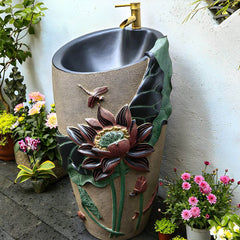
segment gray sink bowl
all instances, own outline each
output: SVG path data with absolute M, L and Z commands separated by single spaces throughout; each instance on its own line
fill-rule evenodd
M 146 58 L 145 53 L 151 49 L 158 38 L 163 37 L 163 34 L 153 29 L 145 28 L 134 30 L 127 28 L 123 29 L 117 28 L 113 28 L 91 33 L 80 37 L 67 43 L 57 51 L 53 57 L 53 65 L 58 69 L 67 72 L 89 73 L 96 72 L 103 72 L 121 68 L 142 61 Z

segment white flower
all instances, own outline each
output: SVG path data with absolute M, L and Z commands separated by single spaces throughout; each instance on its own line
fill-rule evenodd
M 208 231 L 210 231 L 210 235 L 214 236 L 215 237 L 217 233 L 217 231 L 215 226 L 214 226 Z
M 240 227 L 234 222 L 233 224 L 234 224 L 233 230 L 235 231 L 233 232 L 239 232 L 240 231 Z
M 229 230 L 225 230 L 225 236 L 226 236 L 228 240 L 232 240 L 233 239 L 233 235 Z

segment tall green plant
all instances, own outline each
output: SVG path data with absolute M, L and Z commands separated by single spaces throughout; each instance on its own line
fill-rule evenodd
M 10 110 L 10 106 L 8 102 L 8 97 L 4 94 L 3 90 L 6 78 L 7 71 L 10 66 L 15 67 L 19 64 L 22 64 L 29 57 L 31 57 L 30 47 L 24 42 L 24 40 L 28 34 L 34 34 L 34 25 L 38 24 L 41 20 L 41 17 L 44 16 L 43 11 L 47 9 L 43 5 L 43 3 L 35 0 L 20 0 L 19 4 L 14 4 L 12 0 L 1 0 L 0 3 L 0 100 L 8 113 Z

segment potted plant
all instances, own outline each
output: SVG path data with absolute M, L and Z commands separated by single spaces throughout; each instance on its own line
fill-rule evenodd
M 25 138 L 25 139 L 18 142 L 19 145 L 22 150 L 28 154 L 30 161 L 31 165 L 30 163 L 31 168 L 28 167 L 24 165 L 19 164 L 17 168 L 21 169 L 16 178 L 15 183 L 20 177 L 20 182 L 23 182 L 29 179 L 31 179 L 33 187 L 35 191 L 35 192 L 39 193 L 44 191 L 47 184 L 46 179 L 50 177 L 50 175 L 57 177 L 51 169 L 55 168 L 55 164 L 51 161 L 44 161 L 44 162 L 40 164 L 41 159 L 37 159 L 38 145 L 41 143 L 39 139 L 35 139 L 28 137 Z
M 5 111 L 0 114 L 0 159 L 7 161 L 10 160 L 14 160 L 13 140 L 12 137 L 12 129 L 14 126 L 15 121 L 16 123 L 17 118 L 10 113 L 6 113 Z
M 191 4 L 195 5 L 194 8 L 184 21 L 187 21 L 189 18 L 194 16 L 199 10 L 206 9 L 210 9 L 214 14 L 214 19 L 218 20 L 220 23 L 226 19 L 232 14 L 240 8 L 240 0 L 228 1 L 230 0 L 220 0 L 222 1 L 216 0 L 198 0 L 196 1 L 195 1 Z M 200 6 L 201 3 L 205 3 L 205 5 L 204 6 Z
M 167 197 L 165 201 L 167 205 L 167 209 L 166 213 L 171 214 L 172 221 L 182 221 L 186 224 L 187 234 L 189 239 L 199 239 L 196 237 L 190 237 L 191 231 L 206 234 L 204 237 L 198 238 L 201 239 L 210 239 L 210 235 L 208 230 L 209 226 L 209 220 L 213 219 L 216 217 L 220 218 L 232 210 L 231 201 L 233 192 L 240 183 L 240 181 L 233 189 L 234 180 L 227 176 L 228 169 L 226 169 L 224 174 L 219 178 L 218 168 L 210 172 L 206 172 L 207 168 L 210 163 L 206 161 L 204 161 L 205 167 L 201 175 L 193 175 L 186 171 L 179 176 L 175 168 L 176 178 L 174 181 L 168 183 Z
M 214 219 L 213 220 L 209 220 L 210 228 L 210 233 L 214 238 L 215 239 L 240 239 L 240 216 L 236 214 L 228 213 L 221 218 L 214 217 Z
M 18 142 L 24 139 L 28 136 L 34 139 L 39 139 L 38 150 L 35 157 L 42 161 L 46 160 L 50 160 L 55 162 L 56 168 L 54 171 L 59 177 L 65 176 L 65 172 L 61 166 L 61 158 L 60 154 L 58 150 L 58 145 L 56 137 L 57 133 L 57 119 L 55 111 L 55 106 L 53 103 L 50 112 L 47 112 L 45 106 L 45 96 L 38 92 L 31 92 L 29 95 L 29 105 L 22 103 L 15 106 L 14 111 L 15 115 L 18 116 L 18 120 L 19 124 L 14 130 L 14 138 L 16 142 L 15 146 L 15 150 L 16 160 L 17 164 L 21 164 L 25 165 L 29 167 L 30 162 L 27 156 L 19 146 Z
M 155 231 L 158 233 L 159 239 L 160 240 L 167 240 L 171 239 L 172 235 L 177 227 L 175 223 L 173 223 L 169 220 L 165 218 L 160 219 L 162 220 L 156 220 L 154 227 L 155 227 Z
M 42 16 L 44 16 L 43 11 L 47 8 L 44 8 L 42 2 L 38 2 L 34 0 L 23 0 L 19 1 L 15 5 L 12 0 L 0 0 L 0 30 L 0 40 L 1 38 L 0 50 L 0 100 L 4 106 L 4 107 L 7 112 L 10 112 L 10 108 L 9 100 L 15 105 L 25 99 L 26 87 L 23 83 L 23 78 L 17 70 L 17 65 L 18 63 L 22 64 L 29 57 L 31 57 L 30 47 L 22 40 L 29 34 L 34 34 L 34 26 L 40 22 Z M 13 68 L 10 77 L 13 80 L 8 80 L 6 76 L 8 69 L 11 65 Z

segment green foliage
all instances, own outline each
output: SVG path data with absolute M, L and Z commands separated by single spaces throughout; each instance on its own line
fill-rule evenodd
M 231 211 L 232 207 L 231 203 L 233 195 L 233 191 L 237 188 L 238 184 L 233 188 L 234 180 L 231 180 L 227 175 L 227 170 L 223 175 L 229 180 L 227 183 L 223 183 L 218 176 L 218 171 L 217 169 L 210 172 L 206 172 L 207 164 L 202 172 L 202 175 L 197 175 L 197 177 L 201 176 L 205 179 L 198 184 L 195 179 L 196 175 L 192 175 L 189 173 L 190 178 L 186 180 L 181 179 L 185 173 L 183 173 L 180 177 L 176 171 L 176 177 L 173 181 L 168 183 L 167 188 L 168 186 L 167 197 L 165 201 L 167 208 L 166 213 L 171 215 L 171 221 L 177 221 L 179 220 L 193 227 L 201 229 L 209 227 L 208 219 L 213 219 L 215 216 L 220 218 Z M 200 212 L 199 216 L 190 216 L 189 219 L 184 219 L 181 214 L 186 210 L 191 212 L 193 207 L 199 208 Z M 216 201 L 211 202 L 207 199 L 210 194 L 216 196 Z M 189 202 L 191 197 L 197 198 L 197 202 L 194 204 Z M 190 184 L 190 188 L 188 189 L 184 188 L 183 185 L 185 183 Z M 201 187 L 203 182 L 211 188 L 205 188 Z
M 20 177 L 20 183 L 25 181 L 29 179 L 35 180 L 49 178 L 50 176 L 51 175 L 55 177 L 57 177 L 56 176 L 52 170 L 54 167 L 55 169 L 55 165 L 54 163 L 50 161 L 46 161 L 39 165 L 40 160 L 37 160 L 34 164 L 32 168 L 32 169 L 23 165 L 19 165 L 17 166 L 20 170 L 15 180 L 15 184 Z
M 240 0 L 197 0 L 193 2 L 192 5 L 195 5 L 194 8 L 184 21 L 185 22 L 189 20 L 191 18 L 199 11 L 205 9 L 209 9 L 213 11 L 215 15 L 215 18 L 220 20 L 221 21 L 222 21 L 228 17 L 235 11 L 240 8 Z M 207 4 L 208 5 L 201 7 L 200 8 L 200 4 L 203 2 Z
M 34 34 L 34 26 L 40 22 L 41 18 L 44 14 L 43 11 L 47 9 L 43 7 L 43 3 L 35 0 L 21 0 L 18 4 L 14 4 L 12 0 L 1 0 L 0 3 L 0 67 L 0 99 L 9 113 L 10 107 L 7 102 L 6 96 L 3 95 L 3 83 L 5 82 L 5 78 L 6 72 L 9 66 L 16 66 L 18 63 L 21 64 L 29 57 L 31 57 L 30 47 L 22 40 L 29 34 Z
M 7 142 L 7 137 L 12 135 L 12 128 L 17 119 L 18 118 L 14 116 L 10 113 L 8 113 L 4 112 L 0 114 L 0 146 L 4 146 Z
M 8 97 L 11 102 L 11 107 L 12 109 L 19 103 L 25 102 L 26 100 L 26 84 L 23 84 L 24 78 L 18 70 L 18 68 L 13 66 L 12 71 L 9 76 L 12 80 L 6 79 L 5 80 L 6 84 L 4 88 L 4 91 L 5 93 Z
M 178 235 L 179 236 L 177 236 L 171 239 L 174 240 L 188 240 L 186 239 L 185 238 Z
M 159 232 L 165 234 L 170 234 L 174 233 L 176 228 L 177 228 L 176 224 L 171 222 L 171 221 L 165 218 L 160 219 L 162 220 L 156 220 L 154 227 L 156 232 Z
M 230 239 L 239 240 L 240 238 L 240 216 L 239 216 L 235 214 L 227 213 L 221 218 L 217 218 L 215 215 L 215 218 L 211 220 L 209 220 L 210 228 L 210 233 L 214 238 L 215 239 L 220 239 L 220 234 L 223 239 Z

